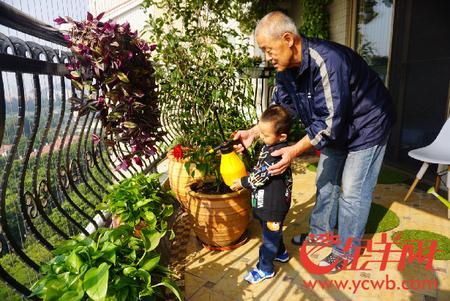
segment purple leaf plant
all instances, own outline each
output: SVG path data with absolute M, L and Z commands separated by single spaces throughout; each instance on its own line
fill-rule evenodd
M 131 31 L 129 23 L 117 24 L 112 21 L 102 22 L 103 13 L 94 18 L 89 12 L 86 21 L 75 21 L 69 17 L 59 17 L 54 20 L 57 24 L 70 24 L 70 33 L 64 36 L 70 49 L 74 55 L 66 65 L 69 72 L 66 77 L 71 79 L 75 88 L 91 92 L 88 96 L 82 99 L 75 97 L 71 97 L 72 109 L 83 115 L 91 111 L 95 112 L 97 118 L 101 120 L 104 131 L 104 141 L 107 146 L 118 148 L 121 143 L 127 145 L 128 152 L 117 152 L 120 162 L 115 169 L 126 169 L 133 164 L 142 166 L 141 157 L 149 157 L 157 151 L 156 145 L 162 138 L 165 133 L 161 130 L 160 113 L 157 100 L 157 87 L 155 83 L 154 70 L 150 60 L 152 52 L 157 45 L 151 45 L 138 37 L 137 31 Z M 93 138 L 96 145 L 101 139 L 94 133 Z

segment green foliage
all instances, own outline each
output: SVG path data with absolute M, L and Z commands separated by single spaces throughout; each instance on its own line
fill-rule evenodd
M 209 150 L 223 142 L 217 121 L 213 113 L 213 108 L 217 109 L 226 138 L 235 130 L 247 128 L 256 121 L 256 114 L 252 99 L 253 93 L 250 79 L 241 77 L 243 67 L 248 54 L 247 41 L 234 30 L 226 26 L 231 15 L 228 1 L 205 1 L 145 0 L 143 6 L 148 7 L 154 4 L 165 10 L 160 17 L 149 16 L 147 28 L 152 40 L 158 44 L 154 60 L 161 63 L 155 66 L 157 79 L 160 87 L 160 97 L 163 119 L 171 123 L 168 131 L 180 140 L 188 150 L 187 156 L 205 176 L 212 176 L 219 182 L 220 178 L 218 170 L 219 156 L 207 155 Z
M 41 267 L 41 272 L 44 276 L 32 286 L 33 294 L 45 300 L 146 300 L 154 300 L 156 296 L 163 297 L 161 286 L 169 288 L 181 301 L 180 294 L 176 286 L 169 277 L 171 272 L 159 263 L 160 256 L 155 250 L 158 245 L 163 233 L 149 229 L 142 230 L 141 238 L 133 236 L 133 228 L 126 224 L 116 229 L 99 229 L 89 237 L 78 235 L 60 245 L 53 253 L 55 257 Z
M 302 24 L 299 31 L 307 36 L 314 37 L 324 39 L 328 39 L 329 35 L 329 15 L 327 10 L 327 6 L 331 3 L 331 0 L 302 0 Z
M 130 178 L 122 180 L 120 183 L 116 184 L 110 189 L 110 193 L 105 196 L 103 202 L 98 205 L 98 209 L 106 210 L 118 216 L 121 222 L 134 227 L 138 225 L 143 219 L 146 223 L 148 228 L 152 230 L 166 231 L 167 227 L 167 220 L 174 212 L 173 204 L 176 200 L 172 193 L 164 190 L 159 181 L 161 174 L 156 174 L 146 175 L 139 173 Z
M 288 13 L 279 6 L 284 1 L 280 0 L 251 0 L 253 1 L 245 0 L 237 0 L 236 3 L 237 3 L 236 7 L 238 8 L 233 16 L 239 23 L 242 32 L 248 34 L 252 33 L 255 28 L 258 21 L 262 18 L 268 13 L 272 11 L 283 11 L 284 13 Z
M 297 120 L 293 122 L 293 123 L 288 136 L 288 141 L 291 142 L 297 142 L 301 139 L 306 135 L 306 131 L 302 123 L 301 123 Z

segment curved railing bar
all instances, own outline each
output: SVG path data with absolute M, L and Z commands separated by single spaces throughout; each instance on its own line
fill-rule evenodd
M 108 165 L 105 160 L 103 156 L 103 151 L 102 147 L 103 143 L 101 141 L 103 140 L 100 138 L 100 143 L 98 144 L 99 156 L 102 163 L 105 168 L 108 172 L 114 179 L 117 182 L 121 180 L 114 174 L 114 173 Z M 103 129 L 101 127 L 99 137 L 101 137 L 102 137 Z M 97 120 L 97 122 L 98 124 L 99 120 Z M 97 127 L 97 125 L 96 124 L 96 129 Z M 107 153 L 107 150 L 106 151 Z
M 73 115 L 73 111 L 71 111 L 68 119 L 63 133 L 63 137 L 59 147 L 58 155 L 57 164 L 58 183 L 60 184 L 60 188 L 65 198 L 72 207 L 83 217 L 95 225 L 97 225 L 93 218 L 83 211 L 72 199 L 64 186 L 61 175 L 61 169 L 65 170 L 65 173 L 69 180 L 69 185 L 72 186 L 73 184 L 72 180 L 72 175 L 71 171 L 69 167 L 69 160 L 70 148 L 72 140 L 72 137 L 69 138 L 69 142 L 67 145 L 67 151 L 66 155 L 65 166 L 62 165 L 62 156 L 64 152 L 64 147 L 66 144 L 66 140 L 68 132 L 69 132 L 72 121 Z M 82 231 L 86 231 L 82 225 L 78 221 L 77 223 L 80 229 L 81 226 Z M 76 126 L 73 127 L 76 128 Z
M 102 169 L 101 169 L 97 160 L 97 151 L 101 151 L 99 150 L 98 150 L 101 143 L 100 143 L 97 145 L 95 144 L 93 140 L 91 140 L 91 151 L 93 159 L 93 162 L 96 169 L 102 176 L 106 181 L 106 182 L 111 185 L 113 184 L 113 182 L 110 178 L 105 175 Z M 97 120 L 94 127 L 94 132 L 97 132 L 97 128 L 100 121 L 97 118 Z M 104 189 L 106 193 L 108 192 L 106 191 L 108 190 Z
M 38 149 L 35 159 L 33 170 L 33 181 L 32 185 L 33 189 L 33 196 L 35 197 L 37 210 L 40 215 L 44 220 L 48 226 L 60 236 L 66 239 L 67 237 L 65 233 L 51 220 L 45 211 L 45 207 L 41 201 L 41 188 L 38 191 L 38 178 L 37 180 L 38 173 L 38 169 L 40 165 L 42 152 L 44 147 L 44 143 L 47 139 L 53 118 L 54 99 L 53 86 L 53 79 L 51 75 L 48 75 L 49 99 L 49 112 L 45 126 L 44 132 L 41 138 L 41 142 Z M 52 61 L 53 58 L 49 56 L 42 46 L 36 43 L 32 42 L 26 42 L 30 49 L 35 59 L 39 58 L 40 54 L 45 54 L 48 61 Z M 41 186 L 42 180 L 39 185 Z M 40 84 L 38 87 L 40 88 Z
M 84 147 L 84 157 L 86 162 L 86 171 L 90 171 L 89 161 L 87 158 L 87 142 L 89 135 L 90 137 L 90 132 L 93 121 L 95 117 L 95 114 L 88 113 L 86 117 L 86 122 L 88 119 L 89 115 L 92 115 L 88 124 L 85 122 L 84 126 L 83 124 L 83 129 L 87 129 L 87 132 L 84 138 L 83 149 Z M 80 171 L 80 175 L 91 193 L 95 195 L 96 198 L 101 202 L 102 198 L 98 192 L 92 187 L 88 180 L 86 176 L 82 171 L 81 167 L 79 167 Z M 80 137 L 80 143 L 78 144 L 79 148 L 78 152 L 80 152 L 82 142 Z M 102 186 L 98 186 L 102 188 L 104 187 Z
M 72 178 L 73 173 L 69 172 L 68 175 L 69 183 L 72 189 L 79 198 L 88 206 L 101 216 L 104 221 L 105 219 L 104 215 L 100 211 L 96 210 L 96 206 L 89 201 L 78 189 L 73 177 Z M 83 180 L 83 176 L 81 176 L 82 172 L 79 162 L 79 155 L 80 147 L 83 136 L 83 131 L 81 131 L 79 139 L 79 143 L 77 145 L 77 157 L 74 161 L 74 159 L 70 162 L 70 150 L 69 146 L 66 150 L 66 169 L 69 171 L 72 171 L 74 167 L 72 162 L 76 161 L 75 162 L 76 166 L 78 169 L 78 173 Z M 77 115 L 77 117 L 70 136 L 69 135 L 69 140 L 68 145 L 72 145 L 73 138 L 76 130 L 78 126 L 80 118 L 80 115 Z M 83 128 L 81 129 L 85 129 L 87 118 L 85 118 L 85 122 Z M 93 226 L 97 225 L 96 229 L 99 225 L 95 222 Z
M 14 159 L 18 150 L 18 144 L 22 135 L 24 126 L 25 106 L 25 100 L 23 82 L 22 73 L 16 72 L 15 74 L 17 86 L 18 98 L 18 120 L 12 146 L 4 170 L 0 187 L 0 221 L 1 229 L 5 236 L 8 245 L 12 247 L 13 251 L 30 267 L 36 271 L 39 271 L 39 265 L 25 254 L 20 246 L 17 244 L 15 239 L 9 228 L 6 211 L 6 190 L 8 186 L 8 182 Z M 1 38 L 5 41 L 9 41 L 10 46 L 15 56 L 16 49 L 10 39 L 2 34 Z
M 55 131 L 54 137 L 52 142 L 50 148 L 47 159 L 46 167 L 47 189 L 54 204 L 59 212 L 73 225 L 80 229 L 84 229 L 61 205 L 52 187 L 51 165 L 56 143 L 58 140 L 61 129 L 62 124 L 64 120 L 65 115 L 66 97 L 66 90 L 65 86 L 64 77 L 60 77 L 61 91 L 61 108 L 60 115 Z M 57 181 L 58 184 L 60 181 L 60 173 L 58 173 L 60 164 L 57 158 Z M 63 62 L 65 57 L 66 59 L 68 54 L 62 53 L 60 60 Z M 67 240 L 70 236 L 61 230 L 60 231 Z M 56 157 L 58 158 L 60 157 L 59 152 Z
M 67 133 L 73 116 L 73 112 L 70 112 L 70 114 L 66 124 L 66 127 L 63 132 L 63 136 L 61 140 L 59 148 L 57 152 L 57 158 L 56 169 L 57 181 L 60 190 L 63 194 L 65 198 L 74 209 L 78 212 L 83 212 L 73 201 L 67 193 L 65 185 L 62 180 L 61 171 L 64 170 L 65 175 L 68 176 L 68 171 L 63 167 L 61 163 L 62 159 L 63 148 L 65 144 Z M 69 214 L 67 212 L 67 216 L 65 215 L 72 223 L 75 226 L 82 232 L 86 235 L 88 235 L 88 233 L 82 225 L 77 221 Z M 66 91 L 65 86 L 63 83 L 62 94 L 62 111 L 65 110 L 66 100 Z M 58 137 L 55 133 L 55 138 L 59 138 Z M 63 117 L 63 114 L 60 116 Z M 70 148 L 70 145 L 67 146 Z
M 115 170 L 115 165 L 114 161 L 111 157 L 111 154 L 110 149 L 112 152 L 112 148 L 110 146 L 108 150 L 108 148 L 105 149 L 106 151 L 107 156 L 108 160 L 111 164 L 112 168 L 123 178 L 121 179 L 125 179 L 126 177 L 119 169 Z M 100 130 L 100 136 L 103 141 L 104 136 L 103 129 L 102 127 Z M 100 147 L 100 151 L 102 152 L 101 145 Z M 97 128 L 97 125 L 96 126 Z
M 53 250 L 53 245 L 45 238 L 35 226 L 31 219 L 36 217 L 35 215 L 37 208 L 38 199 L 37 188 L 37 181 L 33 181 L 36 177 L 36 173 L 33 173 L 33 180 L 32 187 L 35 193 L 31 195 L 32 199 L 28 198 L 29 204 L 26 199 L 25 188 L 25 180 L 28 168 L 30 158 L 36 138 L 39 126 L 41 113 L 41 93 L 39 75 L 33 73 L 33 80 L 35 95 L 35 108 L 31 135 L 28 139 L 25 154 L 19 174 L 19 188 L 18 193 L 22 214 L 27 226 L 36 239 L 49 250 Z M 25 42 L 16 38 L 10 39 L 15 46 L 16 54 L 23 57 L 26 57 L 25 51 L 33 55 L 33 52 Z

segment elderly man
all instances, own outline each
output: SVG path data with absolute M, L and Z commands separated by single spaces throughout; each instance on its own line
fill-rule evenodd
M 316 202 L 310 218 L 310 235 L 302 234 L 291 239 L 294 244 L 301 245 L 305 240 L 309 243 L 316 243 L 325 236 L 319 234 L 332 233 L 338 222 L 338 238 L 331 253 L 320 262 L 320 266 L 329 266 L 331 272 L 339 271 L 352 261 L 355 249 L 359 246 L 364 232 L 372 201 L 372 195 L 382 163 L 388 138 L 393 121 L 393 106 L 388 92 L 380 79 L 361 57 L 348 47 L 328 41 L 309 38 L 299 35 L 293 21 L 281 12 L 272 12 L 265 16 L 257 25 L 255 33 L 257 43 L 277 71 L 276 80 L 277 84 L 272 101 L 286 107 L 304 124 L 307 134 L 295 144 L 273 152 L 272 156 L 283 156 L 280 161 L 268 169 L 272 175 L 279 175 L 289 166 L 293 159 L 312 147 L 321 150 L 316 179 Z M 234 139 L 241 139 L 243 145 L 248 147 L 259 134 L 258 127 L 238 132 Z M 242 145 L 238 145 L 237 150 L 242 150 Z

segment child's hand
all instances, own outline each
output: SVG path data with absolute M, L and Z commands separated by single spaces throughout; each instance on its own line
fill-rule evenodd
M 243 188 L 241 181 L 241 179 L 237 179 L 235 180 L 234 180 L 232 185 L 230 187 L 233 191 L 237 191 Z

